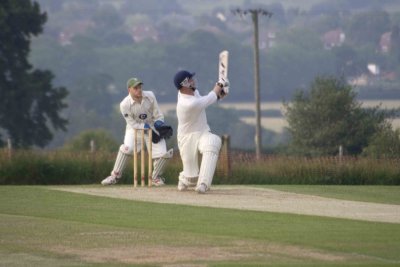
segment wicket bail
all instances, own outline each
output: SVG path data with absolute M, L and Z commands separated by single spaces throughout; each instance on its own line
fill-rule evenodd
M 148 139 L 148 147 L 147 145 L 148 151 L 148 186 L 151 187 L 152 185 L 152 129 L 134 129 L 134 136 L 133 159 L 133 169 L 134 187 L 137 187 L 138 181 L 137 182 L 138 176 L 138 160 L 137 141 L 139 137 L 138 132 L 140 133 L 140 137 L 141 143 L 140 147 L 141 157 L 141 186 L 144 187 L 145 185 L 145 151 L 144 147 L 145 139 L 145 134 L 147 131 Z

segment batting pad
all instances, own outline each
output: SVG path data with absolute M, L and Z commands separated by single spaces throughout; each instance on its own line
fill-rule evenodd
M 197 186 L 202 183 L 206 184 L 208 188 L 211 186 L 212 181 L 216 167 L 218 159 L 219 151 L 221 147 L 221 138 L 214 134 L 210 133 L 206 133 L 201 136 L 199 143 L 199 149 L 202 154 L 202 158 Z
M 204 152 L 202 158 L 200 169 L 199 176 L 197 184 L 198 186 L 202 183 L 206 184 L 208 188 L 210 188 L 214 174 L 216 167 L 216 166 L 218 159 L 218 154 L 217 154 L 213 152 Z
M 154 168 L 152 176 L 153 180 L 154 179 L 163 174 L 165 167 L 166 163 L 173 155 L 173 149 L 171 149 L 161 157 L 157 159 L 154 160 Z
M 127 159 L 132 155 L 132 151 L 131 150 L 128 146 L 124 145 L 121 145 L 115 162 L 113 170 L 110 174 L 118 178 L 120 178 L 121 177 L 125 167 Z
M 221 138 L 218 136 L 209 132 L 202 135 L 201 135 L 199 143 L 199 149 L 200 153 L 211 152 L 217 154 L 218 154 L 221 147 Z

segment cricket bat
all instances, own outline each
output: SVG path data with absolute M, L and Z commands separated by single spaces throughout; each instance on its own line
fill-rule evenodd
M 220 52 L 219 57 L 219 77 L 218 75 L 219 80 L 226 81 L 228 81 L 228 67 L 229 57 L 229 53 L 227 50 L 223 50 L 225 51 Z M 229 93 L 229 86 L 224 88 L 224 93 L 227 94 Z

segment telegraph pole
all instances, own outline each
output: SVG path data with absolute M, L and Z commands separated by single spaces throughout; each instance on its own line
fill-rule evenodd
M 261 156 L 262 144 L 261 118 L 260 95 L 260 87 L 259 54 L 259 37 L 258 20 L 258 16 L 262 15 L 266 16 L 270 18 L 272 15 L 272 13 L 266 10 L 260 8 L 258 9 L 248 9 L 244 10 L 237 8 L 238 9 L 232 10 L 233 14 L 242 16 L 250 14 L 252 18 L 254 30 L 254 91 L 256 106 L 256 122 L 255 135 L 255 139 L 256 159 L 259 160 Z

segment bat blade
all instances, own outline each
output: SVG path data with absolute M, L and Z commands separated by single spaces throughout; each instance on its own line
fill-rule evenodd
M 228 67 L 229 57 L 229 53 L 226 49 L 219 54 L 219 79 L 221 79 L 226 80 L 228 76 Z

